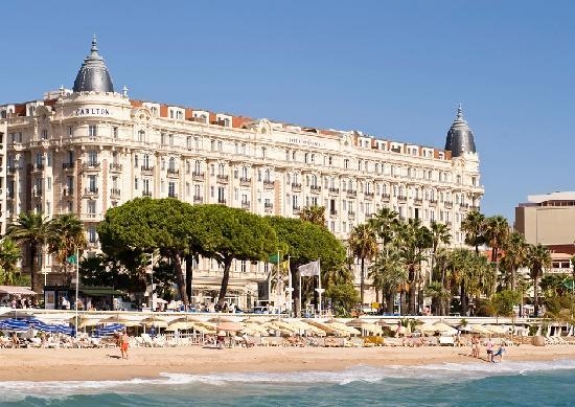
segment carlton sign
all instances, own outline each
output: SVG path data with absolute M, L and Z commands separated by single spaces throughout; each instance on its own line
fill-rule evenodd
M 113 113 L 107 108 L 95 107 L 85 107 L 83 108 L 79 108 L 74 111 L 74 115 L 77 116 L 109 116 Z

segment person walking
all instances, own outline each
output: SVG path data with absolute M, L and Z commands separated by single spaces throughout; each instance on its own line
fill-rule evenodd
M 119 342 L 121 354 L 122 359 L 129 359 L 128 351 L 129 347 L 129 336 L 128 336 L 126 331 L 125 331 L 121 333 L 120 332 Z
M 486 345 L 487 361 L 489 362 L 493 362 L 493 349 L 494 345 L 492 339 L 491 341 L 491 337 L 489 337 L 487 342 Z

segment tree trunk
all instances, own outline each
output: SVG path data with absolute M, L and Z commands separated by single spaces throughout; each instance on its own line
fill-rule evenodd
M 37 254 L 37 245 L 32 243 L 30 246 L 30 277 L 31 289 L 38 294 L 41 294 L 43 291 L 40 286 L 38 281 L 36 272 Z
M 495 247 L 492 252 L 492 262 L 496 263 L 495 264 L 494 275 L 493 289 L 492 293 L 498 292 L 497 291 L 498 284 L 499 266 L 499 262 L 498 249 L 499 248 Z
M 293 308 L 295 312 L 295 316 L 302 316 L 301 311 L 299 299 L 300 297 L 301 288 L 300 284 L 301 278 L 299 278 L 299 273 L 295 267 L 293 270 L 289 270 L 291 271 L 293 291 L 292 298 L 294 304 Z
M 465 293 L 465 281 L 463 280 L 461 281 L 460 290 L 460 295 L 461 311 L 461 315 L 466 317 L 467 313 L 467 301 Z
M 534 309 L 535 317 L 538 317 L 539 311 L 538 291 L 538 278 L 539 277 L 535 276 L 534 281 Z
M 186 296 L 188 299 L 188 303 L 192 303 L 192 291 L 193 269 L 193 256 L 189 255 L 185 255 L 186 265 L 186 273 L 185 277 L 186 285 Z
M 515 275 L 515 271 L 516 273 L 515 267 L 511 267 L 511 290 L 514 291 L 515 291 L 516 286 Z
M 394 313 L 394 294 L 396 294 L 392 292 L 387 295 L 387 313 L 391 315 L 395 314 Z
M 230 270 L 233 258 L 224 258 L 224 268 L 221 286 L 217 304 L 221 310 L 221 308 L 225 301 L 225 297 L 227 293 L 230 275 Z
M 365 260 L 362 256 L 361 261 L 361 269 L 360 288 L 360 292 L 361 304 L 363 310 L 364 304 L 364 290 L 365 288 L 364 283 L 365 285 L 364 270 Z
M 186 285 L 183 273 L 182 266 L 181 258 L 179 253 L 174 253 L 172 256 L 176 272 L 176 281 L 178 288 L 179 294 L 187 310 L 188 303 L 189 305 L 188 299 L 186 295 Z

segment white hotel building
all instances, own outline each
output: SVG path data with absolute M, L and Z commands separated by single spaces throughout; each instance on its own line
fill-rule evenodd
M 203 110 L 129 99 L 126 89 L 116 92 L 94 39 L 90 54 L 82 64 L 72 90 L 63 89 L 46 93 L 43 99 L 0 106 L 0 153 L 3 159 L 0 174 L 1 231 L 23 211 L 41 211 L 48 217 L 69 212 L 76 213 L 85 224 L 89 243 L 88 254 L 98 251 L 97 225 L 108 209 L 140 196 L 156 198 L 174 197 L 192 204 L 220 203 L 262 214 L 296 217 L 304 206 L 325 205 L 327 226 L 338 238 L 345 239 L 354 226 L 362 223 L 381 208 L 390 206 L 404 218 L 420 218 L 426 226 L 433 220 L 450 224 L 455 245 L 463 243 L 460 225 L 467 212 L 478 207 L 484 191 L 480 183 L 479 162 L 472 133 L 459 110 L 447 136 L 446 148 L 442 149 L 376 138 L 357 131 L 326 130 Z M 242 304 L 251 303 L 257 297 L 257 283 L 266 281 L 268 266 L 237 261 L 229 286 Z M 194 293 L 218 289 L 221 275 L 215 263 L 203 260 L 194 265 Z M 47 256 L 43 263 L 50 285 L 60 281 L 60 266 Z

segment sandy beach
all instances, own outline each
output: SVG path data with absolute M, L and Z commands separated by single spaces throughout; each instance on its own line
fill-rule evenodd
M 435 364 L 448 363 L 488 363 L 484 360 L 469 357 L 471 347 L 418 347 L 325 348 L 265 347 L 221 349 L 207 349 L 199 347 L 153 348 L 139 347 L 130 349 L 130 360 L 119 359 L 120 352 L 118 348 L 91 349 L 0 349 L 0 364 L 4 367 L 0 372 L 0 381 L 45 381 L 126 380 L 137 378 L 155 378 L 161 373 L 211 374 L 225 372 L 280 372 L 303 371 L 338 371 L 360 365 L 374 366 Z M 509 347 L 504 361 L 534 361 L 568 359 L 575 359 L 575 345 L 559 345 L 540 347 L 522 345 L 517 347 Z

